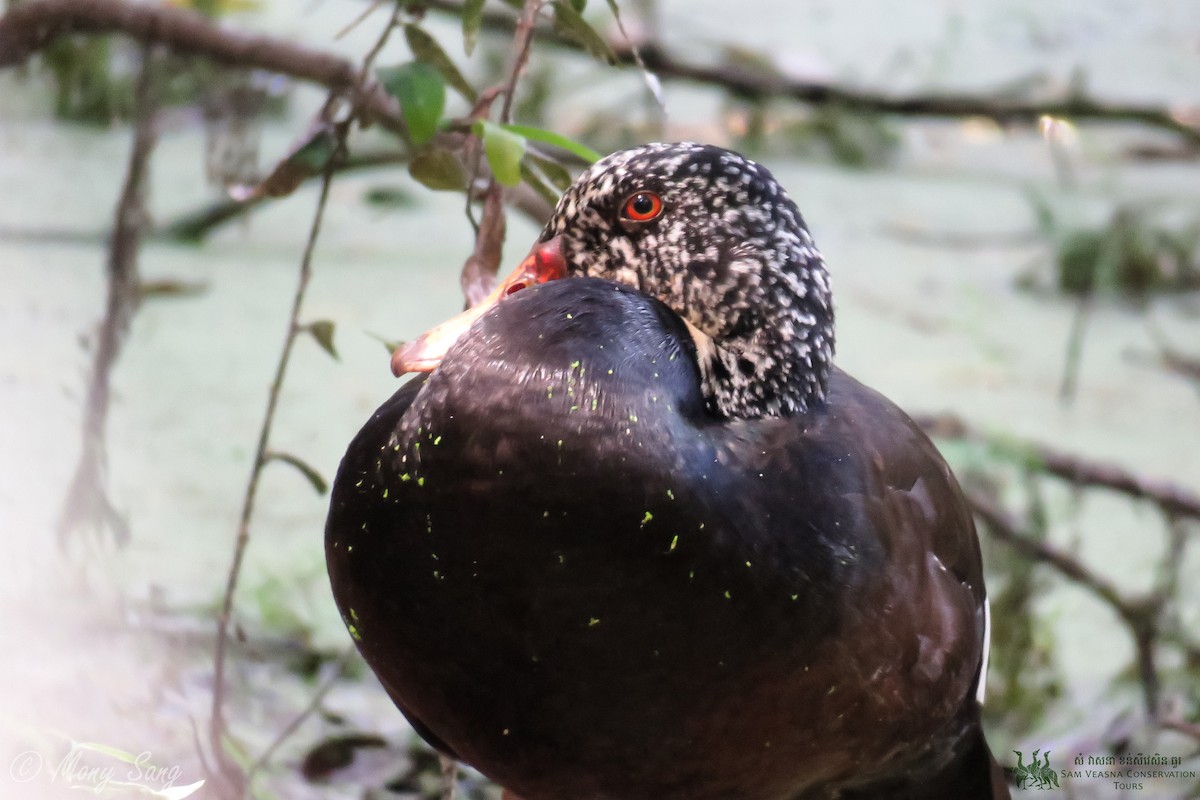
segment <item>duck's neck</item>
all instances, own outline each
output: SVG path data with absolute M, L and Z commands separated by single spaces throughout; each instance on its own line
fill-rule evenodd
M 801 414 L 824 405 L 834 350 L 834 318 L 827 272 L 819 256 L 804 262 L 767 287 L 763 304 L 750 315 L 753 325 L 718 340 L 698 343 L 698 358 L 703 378 L 703 390 L 710 410 L 721 417 L 746 419 Z

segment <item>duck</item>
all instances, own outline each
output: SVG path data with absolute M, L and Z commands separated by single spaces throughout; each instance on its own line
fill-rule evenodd
M 324 542 L 333 597 L 360 653 L 415 731 L 439 752 L 470 765 L 504 788 L 506 800 L 997 800 L 1010 797 L 1003 772 L 991 754 L 980 722 L 990 623 L 979 543 L 968 502 L 938 449 L 902 410 L 834 365 L 834 306 L 828 270 L 794 201 L 764 165 L 715 144 L 652 143 L 608 155 L 585 170 L 563 195 L 527 257 L 483 302 L 394 351 L 395 374 L 417 373 L 377 410 L 349 445 L 332 488 Z

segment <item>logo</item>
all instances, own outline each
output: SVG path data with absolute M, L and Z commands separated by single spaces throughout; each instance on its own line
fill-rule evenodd
M 1039 761 L 1040 750 L 1033 750 L 1031 763 L 1025 765 L 1023 753 L 1019 751 L 1013 751 L 1017 756 L 1017 764 L 1015 768 L 1005 768 L 1015 780 L 1018 789 L 1059 789 L 1059 782 L 1055 771 L 1050 765 L 1049 750 L 1041 757 L 1045 760 Z

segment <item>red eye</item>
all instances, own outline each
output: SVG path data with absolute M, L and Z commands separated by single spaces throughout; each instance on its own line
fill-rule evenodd
M 638 192 L 627 199 L 622 208 L 621 214 L 623 218 L 637 222 L 647 222 L 659 216 L 664 208 L 659 196 L 651 192 Z

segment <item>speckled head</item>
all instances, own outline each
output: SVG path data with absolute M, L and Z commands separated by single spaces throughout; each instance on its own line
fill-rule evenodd
M 794 202 L 766 168 L 730 150 L 696 143 L 659 143 L 614 153 L 593 165 L 566 191 L 541 236 L 541 242 L 556 241 L 569 274 L 601 277 L 633 286 L 667 304 L 696 330 L 707 403 L 714 412 L 727 417 L 748 418 L 799 413 L 823 403 L 834 346 L 834 318 L 828 272 Z

